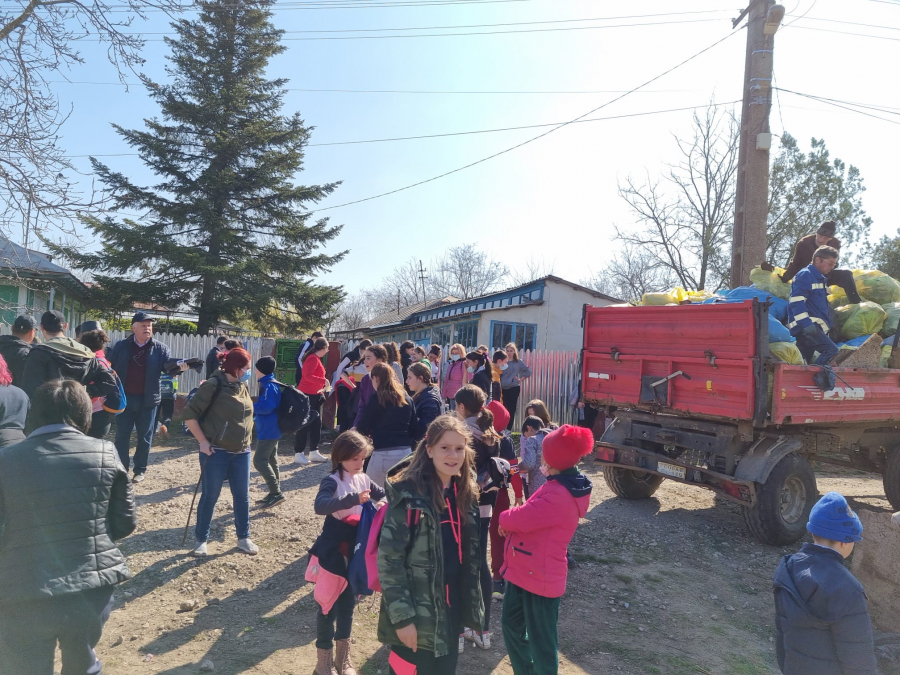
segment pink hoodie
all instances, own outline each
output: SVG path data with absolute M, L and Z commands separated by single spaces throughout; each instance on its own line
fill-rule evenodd
M 499 515 L 499 526 L 508 533 L 505 542 L 505 562 L 500 574 L 508 581 L 531 593 L 548 598 L 561 597 L 565 592 L 567 576 L 566 552 L 580 520 L 587 513 L 592 488 L 590 480 L 578 472 L 551 476 L 544 485 L 537 490 L 523 506 L 512 508 Z

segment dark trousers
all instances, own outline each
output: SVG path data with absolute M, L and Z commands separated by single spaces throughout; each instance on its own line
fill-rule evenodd
M 278 439 L 258 439 L 256 451 L 254 452 L 253 461 L 254 468 L 259 472 L 265 481 L 269 490 L 269 495 L 276 495 L 281 493 L 280 484 L 280 475 L 277 455 Z
M 818 324 L 814 324 L 811 328 L 807 328 L 804 332 L 800 332 L 796 337 L 798 348 L 807 364 L 813 365 L 813 356 L 814 352 L 819 352 L 819 357 L 814 361 L 815 365 L 827 365 L 832 358 L 840 351 L 837 345 L 829 338 Z
M 491 546 L 491 556 L 490 567 L 493 580 L 501 580 L 500 571 L 504 562 L 504 550 L 505 538 L 500 536 L 499 531 L 499 515 L 510 508 L 509 489 L 502 489 L 498 491 L 496 502 L 494 506 L 489 530 Z
M 100 675 L 102 669 L 94 651 L 113 606 L 113 586 L 106 586 L 55 597 L 27 602 L 19 602 L 0 607 L 0 673 L 20 675 L 51 675 L 54 671 L 54 654 L 58 642 L 62 656 L 61 675 Z
M 558 675 L 558 618 L 560 598 L 548 598 L 531 593 L 507 581 L 504 597 L 502 615 L 502 628 L 505 643 L 515 675 Z
M 157 421 L 166 425 L 170 423 L 174 413 L 175 400 L 163 398 L 161 400 L 157 410 Z
M 92 414 L 91 426 L 87 435 L 93 438 L 102 439 L 109 433 L 111 426 L 111 422 L 112 414 L 104 410 L 100 410 Z
M 314 451 L 318 450 L 321 433 L 321 410 L 324 400 L 323 395 L 309 395 L 311 421 L 296 432 L 294 453 L 306 453 L 307 439 L 309 440 L 310 451 Z
M 479 553 L 481 557 L 480 581 L 484 605 L 484 622 L 482 628 L 484 632 L 490 631 L 492 588 L 492 579 L 487 557 L 487 542 L 488 542 L 491 518 L 480 518 L 480 549 Z M 478 627 L 471 627 L 477 630 Z
M 146 471 L 154 431 L 157 406 L 144 407 L 145 397 L 128 394 L 126 409 L 116 417 L 116 425 L 115 446 L 124 467 L 128 470 L 130 463 L 130 441 L 132 429 L 137 431 L 137 447 L 134 457 L 134 472 L 138 474 Z
M 417 675 L 455 675 L 459 656 L 455 639 L 449 642 L 449 653 L 441 657 L 436 657 L 434 653 L 419 649 L 415 652 L 404 646 L 391 646 L 391 659 L 399 659 L 404 662 L 415 667 Z M 398 675 L 398 671 L 394 669 L 389 660 L 389 675 Z
M 518 402 L 521 391 L 520 385 L 506 389 L 502 389 L 502 403 L 506 410 L 509 412 L 510 418 L 506 429 L 510 431 L 513 429 L 514 419 L 516 414 Z
M 349 583 L 335 603 L 328 614 L 323 614 L 321 606 L 317 606 L 317 631 L 316 648 L 321 649 L 332 649 L 334 640 L 341 640 L 349 638 L 351 634 L 353 617 L 356 600 Z

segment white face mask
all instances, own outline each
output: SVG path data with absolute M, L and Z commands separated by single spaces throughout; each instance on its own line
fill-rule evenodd
M 549 471 L 550 467 L 546 464 L 542 464 L 540 468 L 540 472 L 544 477 L 548 477 L 549 475 Z
M 450 358 L 451 358 L 451 360 L 455 362 L 459 360 L 460 358 L 461 357 L 457 354 L 452 354 Z
M 504 371 L 508 368 L 508 364 L 501 364 L 503 365 L 499 365 L 499 369 L 502 371 Z
M 473 367 L 468 367 L 467 370 L 469 373 L 473 373 L 475 372 L 475 368 Z

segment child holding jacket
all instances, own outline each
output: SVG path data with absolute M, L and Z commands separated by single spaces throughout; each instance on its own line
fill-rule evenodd
M 580 519 L 587 513 L 592 489 L 591 481 L 576 469 L 579 460 L 592 452 L 594 441 L 590 430 L 564 425 L 546 436 L 543 442 L 542 470 L 548 481 L 521 506 L 512 508 L 499 515 L 499 534 L 506 537 L 505 562 L 502 571 L 506 584 L 503 606 L 502 630 L 515 675 L 555 675 L 558 671 L 558 615 L 561 596 L 565 593 L 567 574 L 567 550 Z

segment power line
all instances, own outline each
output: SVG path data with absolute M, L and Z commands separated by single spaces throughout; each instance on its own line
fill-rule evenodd
M 832 100 L 808 94 L 805 94 L 782 88 L 779 88 L 780 91 L 817 101 L 829 105 L 862 115 L 890 123 L 900 125 L 900 121 L 888 119 L 859 110 L 842 105 Z M 890 113 L 894 114 L 898 113 Z
M 280 32 L 286 34 L 348 33 L 424 30 L 449 30 L 475 28 L 498 27 L 551 24 L 597 21 L 607 21 L 637 18 L 651 18 L 728 12 L 728 10 L 700 10 L 696 11 L 668 12 L 649 14 L 629 15 L 534 21 L 442 26 L 426 26 L 387 28 L 342 29 L 320 30 L 285 30 Z M 150 35 L 175 36 L 177 32 L 135 32 L 123 34 L 133 36 Z
M 361 140 L 314 143 L 309 144 L 305 147 L 318 147 L 377 143 L 427 139 L 493 133 L 540 128 L 565 124 L 565 121 L 539 124 L 487 129 L 456 132 L 451 132 L 403 137 L 393 137 Z M 707 104 L 658 110 L 579 120 L 575 123 L 582 123 L 612 120 L 693 110 L 702 107 L 719 107 L 737 104 L 741 101 L 730 101 L 725 103 Z M 66 158 L 109 157 L 136 156 L 140 153 L 116 153 L 108 154 L 70 155 Z
M 794 25 L 790 27 L 797 29 L 815 31 L 847 35 L 884 40 L 900 42 L 900 38 L 896 38 L 851 32 L 805 26 Z
M 670 21 L 607 25 L 512 30 L 506 31 L 480 31 L 468 32 L 379 35 L 338 36 L 316 37 L 295 37 L 281 38 L 281 42 L 292 41 L 320 41 L 353 40 L 397 39 L 420 38 L 432 38 L 462 36 L 500 35 L 531 33 L 577 31 L 588 30 L 668 25 L 720 21 L 726 20 L 719 18 L 680 20 Z M 83 42 L 101 42 L 100 38 L 86 38 L 78 41 Z M 164 42 L 166 38 L 161 39 L 147 39 L 143 42 Z
M 344 0 L 334 3 L 325 2 L 321 0 L 317 2 L 289 2 L 273 5 L 271 11 L 288 10 L 350 9 L 388 8 L 401 7 L 424 7 L 454 5 L 478 5 L 501 4 L 513 2 L 529 2 L 533 0 L 413 0 L 409 2 L 404 2 L 395 0 L 380 2 L 370 1 Z M 200 11 L 204 9 L 200 4 L 190 3 L 173 10 L 168 10 L 160 8 L 143 8 L 141 12 L 163 12 L 170 13 L 175 12 Z M 128 5 L 113 5 L 104 11 L 119 13 L 132 13 L 135 11 Z M 214 11 L 222 9 L 239 9 L 246 5 L 228 4 L 219 4 L 205 9 Z
M 581 120 L 597 111 L 610 105 L 626 97 L 631 93 L 648 85 L 681 67 L 727 40 L 739 31 L 732 31 L 724 37 L 696 53 L 669 69 L 627 92 L 571 120 L 523 142 L 463 166 L 415 183 L 376 195 L 332 206 L 315 209 L 308 213 L 313 213 L 340 208 L 369 201 L 394 194 L 426 184 L 468 169 L 515 150 L 538 140 L 558 130 Z
M 878 29 L 900 31 L 900 27 L 887 26 L 872 24 L 854 22 L 816 17 L 802 17 L 797 18 L 806 21 L 818 21 L 841 24 L 864 27 L 870 27 Z

